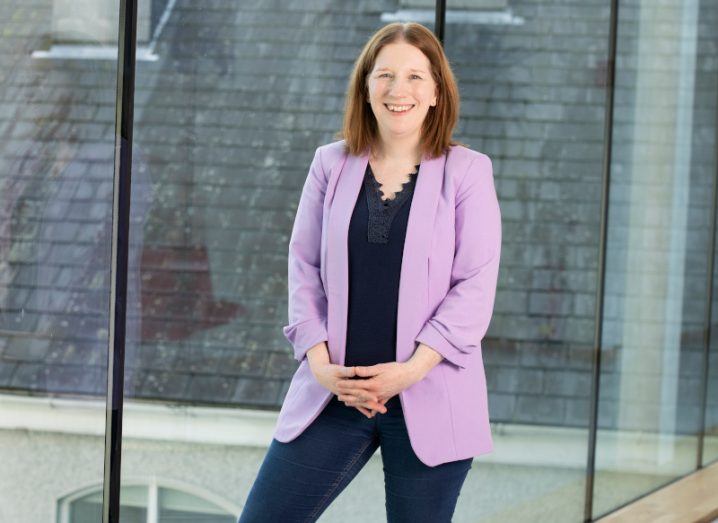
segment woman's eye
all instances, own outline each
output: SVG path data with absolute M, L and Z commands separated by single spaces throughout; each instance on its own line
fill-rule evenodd
M 380 78 L 386 76 L 391 76 L 387 73 L 384 73 L 379 75 Z M 413 77 L 415 77 L 419 79 L 421 79 L 422 78 L 418 75 L 414 74 L 410 76 Z

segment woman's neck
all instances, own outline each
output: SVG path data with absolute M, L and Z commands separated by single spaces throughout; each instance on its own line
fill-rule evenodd
M 413 166 L 421 162 L 421 155 L 419 149 L 418 144 L 405 144 L 395 143 L 389 144 L 383 143 L 377 148 L 372 150 L 370 154 L 372 161 L 389 163 L 393 164 L 410 162 Z

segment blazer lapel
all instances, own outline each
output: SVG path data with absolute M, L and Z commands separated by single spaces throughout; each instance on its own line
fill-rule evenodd
M 398 362 L 404 362 L 411 357 L 415 349 L 414 338 L 423 326 L 428 312 L 429 301 L 428 290 L 429 286 L 428 263 L 438 202 L 443 185 L 446 154 L 430 159 L 424 158 L 421 163 L 410 208 L 403 254 L 399 290 L 397 318 L 397 340 L 396 357 Z
M 428 306 L 428 260 L 433 227 L 439 197 L 443 183 L 443 175 L 446 158 L 446 154 L 432 159 L 424 157 L 421 162 L 412 200 L 408 219 L 400 277 L 397 318 L 397 361 L 405 361 L 410 358 L 414 351 L 413 337 L 417 334 L 423 325 Z M 327 220 L 326 271 L 328 286 L 328 310 L 329 350 L 332 361 L 343 366 L 345 360 L 348 305 L 348 232 L 350 221 L 368 163 L 369 158 L 367 153 L 358 156 L 350 155 L 338 177 Z

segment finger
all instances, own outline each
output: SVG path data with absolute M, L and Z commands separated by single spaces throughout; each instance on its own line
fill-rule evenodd
M 367 409 L 361 406 L 356 406 L 356 408 L 366 416 L 369 418 L 371 418 L 373 414 Z
M 338 398 L 341 401 L 347 406 L 351 407 L 362 408 L 372 412 L 372 416 L 377 412 L 386 413 L 387 411 L 386 407 L 382 403 L 375 401 L 368 401 L 359 399 L 353 396 L 339 395 Z
M 368 409 L 385 413 L 387 409 L 382 403 L 375 401 L 369 400 L 365 400 L 351 396 L 345 396 L 343 395 L 338 397 L 339 400 L 343 402 L 348 406 L 362 406 Z
M 339 401 L 341 401 L 348 405 L 350 404 L 348 403 L 354 403 L 358 404 L 363 402 L 358 399 L 357 397 L 349 395 L 345 395 L 343 394 L 338 396 Z
M 340 387 L 337 389 L 338 393 L 349 396 L 353 396 L 363 401 L 371 400 L 378 401 L 378 396 L 370 391 L 363 390 L 359 389 L 345 389 Z
M 372 408 L 368 403 L 360 402 L 352 402 L 354 403 L 350 406 L 353 406 L 362 412 L 369 417 L 373 417 L 376 413 L 376 409 Z
M 342 377 L 337 380 L 337 383 L 346 386 L 364 386 L 368 380 L 363 379 L 354 377 Z
M 337 396 L 339 400 L 344 402 L 348 406 L 364 405 L 369 408 L 375 411 L 386 413 L 387 410 L 384 404 L 387 401 L 384 399 L 380 400 L 376 397 L 368 397 L 364 395 L 348 394 L 340 392 Z
M 387 411 L 386 407 L 380 402 L 375 400 L 367 400 L 369 401 L 359 402 L 363 405 L 377 412 L 386 413 Z
M 370 412 L 373 417 L 377 412 L 386 413 L 388 409 L 381 404 L 377 402 L 365 401 L 349 400 L 344 403 L 348 406 L 352 406 L 358 408 L 362 408 Z
M 365 377 L 372 376 L 379 374 L 382 370 L 381 364 L 366 366 L 355 366 L 357 376 Z
M 366 383 L 366 380 L 348 379 L 338 379 L 337 382 L 337 387 L 341 390 L 347 392 L 359 393 L 360 392 L 371 392 L 373 389 L 374 383 Z
M 338 396 L 338 399 L 343 402 L 348 406 L 352 406 L 365 405 L 369 406 L 367 401 L 352 395 L 342 395 L 344 394 Z

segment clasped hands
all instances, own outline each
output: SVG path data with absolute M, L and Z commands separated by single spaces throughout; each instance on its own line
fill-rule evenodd
M 367 366 L 346 366 L 323 362 L 311 367 L 318 382 L 333 393 L 348 406 L 354 406 L 368 418 L 372 418 L 377 412 L 386 413 L 385 403 L 392 397 L 422 379 L 424 374 L 419 367 L 408 362 L 390 362 Z

